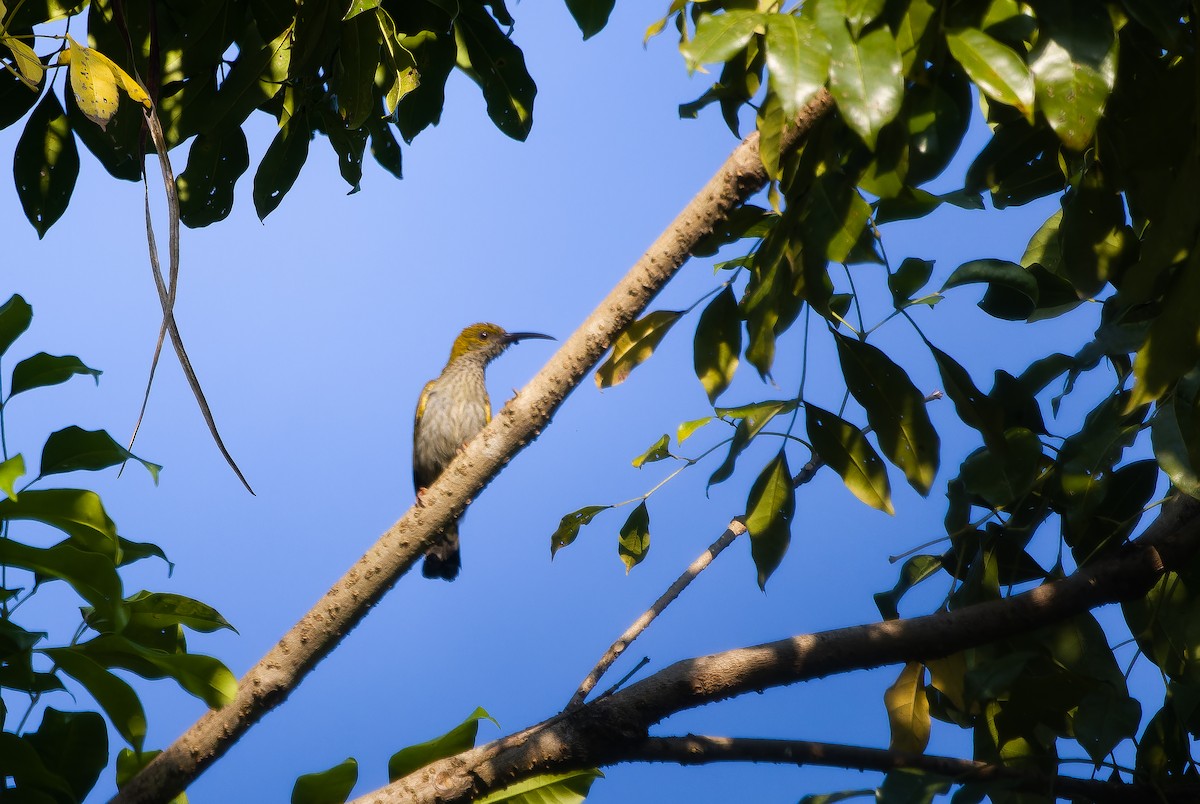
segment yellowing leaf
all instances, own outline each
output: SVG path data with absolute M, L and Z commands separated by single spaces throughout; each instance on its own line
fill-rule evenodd
M 896 681 L 884 694 L 891 732 L 890 750 L 916 754 L 923 753 L 928 743 L 930 732 L 930 720 L 928 700 L 925 693 L 925 667 L 920 662 L 908 662 Z
M 88 118 L 105 128 L 115 114 L 119 103 L 119 90 L 123 89 L 131 99 L 142 104 L 147 108 L 153 107 L 149 95 L 132 77 L 105 55 L 93 49 L 81 46 L 68 35 L 69 50 L 60 54 L 58 63 L 70 65 L 70 83 L 80 110 Z
M 624 381 L 634 368 L 649 358 L 668 331 L 683 314 L 679 311 L 655 311 L 631 324 L 617 338 L 613 346 L 611 355 L 597 371 L 595 377 L 597 387 L 601 389 L 617 385 Z
M 0 41 L 9 48 L 13 55 L 22 81 L 32 89 L 36 89 L 43 79 L 45 71 L 43 66 L 31 46 L 16 37 L 4 33 L 0 37 Z

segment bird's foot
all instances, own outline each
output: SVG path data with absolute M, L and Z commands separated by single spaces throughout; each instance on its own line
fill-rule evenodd
M 428 490 L 426 487 L 421 487 L 416 490 L 416 507 L 424 507 L 425 504 L 423 499 Z

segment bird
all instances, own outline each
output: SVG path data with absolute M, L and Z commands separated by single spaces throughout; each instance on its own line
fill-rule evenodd
M 485 382 L 485 368 L 513 344 L 526 339 L 556 340 L 551 336 L 533 332 L 508 332 L 493 323 L 475 323 L 463 329 L 453 343 L 448 361 L 439 376 L 425 384 L 418 401 L 414 425 L 413 460 L 413 477 L 419 505 L 424 491 L 436 480 L 459 451 L 490 422 L 492 413 Z M 423 577 L 454 581 L 461 568 L 457 521 L 449 524 L 425 555 L 422 570 Z

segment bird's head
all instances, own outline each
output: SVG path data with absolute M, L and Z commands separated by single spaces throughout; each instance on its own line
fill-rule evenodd
M 511 345 L 524 339 L 540 339 L 555 340 L 552 336 L 539 333 L 527 332 L 509 333 L 497 325 L 489 323 L 477 323 L 466 327 L 455 340 L 450 354 L 449 363 L 453 363 L 461 357 L 468 356 L 488 362 L 497 357 Z

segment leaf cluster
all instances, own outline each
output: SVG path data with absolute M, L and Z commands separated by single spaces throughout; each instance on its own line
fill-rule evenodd
M 120 775 L 130 776 L 155 754 L 145 750 L 147 715 L 134 687 L 114 670 L 148 678 L 169 678 L 213 708 L 229 703 L 236 691 L 236 679 L 218 659 L 188 651 L 185 629 L 203 633 L 233 627 L 211 606 L 181 595 L 143 590 L 127 596 L 120 571 L 131 563 L 153 556 L 168 561 L 159 546 L 123 538 L 95 492 L 72 488 L 31 488 L 52 475 L 80 470 L 97 471 L 133 460 L 142 463 L 156 480 L 160 467 L 133 455 L 104 432 L 68 426 L 50 435 L 43 445 L 37 474 L 17 488 L 27 469 L 23 455 L 9 455 L 0 435 L 3 459 L 0 465 L 0 684 L 9 702 L 27 696 L 28 708 L 14 723 L 0 703 L 3 773 L 14 781 L 7 791 L 29 801 L 82 802 L 109 761 L 107 721 L 128 745 L 118 761 Z M 12 405 L 23 401 L 26 394 L 81 376 L 100 376 L 76 357 L 39 353 L 15 363 L 0 402 L 0 434 L 4 432 Z M 47 583 L 68 585 L 84 603 L 75 635 L 65 643 L 30 624 L 21 608 Z M 19 295 L 0 306 L 0 359 L 30 324 L 33 311 Z M 72 698 L 78 688 L 86 692 L 103 713 L 40 708 L 41 721 L 35 730 L 24 726 L 42 701 Z M 23 527 L 26 522 L 38 523 L 62 537 L 47 544 L 43 529 Z

